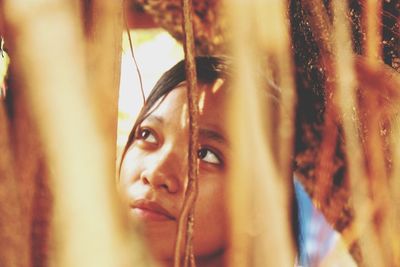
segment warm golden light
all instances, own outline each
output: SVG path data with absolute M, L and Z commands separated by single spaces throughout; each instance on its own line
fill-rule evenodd
M 234 266 L 400 266 L 400 132 L 399 1 L 353 0 L 289 0 L 243 0 L 205 1 L 198 0 L 98 1 L 6 0 L 0 3 L 0 265 L 5 267 L 22 266 L 83 266 L 87 267 L 142 266 L 185 267 Z M 175 70 L 178 77 L 166 78 L 150 100 L 149 94 L 162 75 L 182 59 L 186 59 Z M 139 183 L 140 200 L 123 195 Z M 197 59 L 205 60 L 207 68 L 197 68 Z M 121 163 L 122 152 L 129 157 Z M 132 142 L 125 148 L 129 135 Z

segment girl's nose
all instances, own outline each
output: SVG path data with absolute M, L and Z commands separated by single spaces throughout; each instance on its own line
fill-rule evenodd
M 180 189 L 181 191 L 183 179 L 185 173 L 183 172 L 185 163 L 183 157 L 181 160 L 175 151 L 169 150 L 161 150 L 151 157 L 149 157 L 146 161 L 145 167 L 141 173 L 140 178 L 144 184 L 150 185 L 152 187 L 156 190 L 161 190 L 171 194 L 178 193 Z

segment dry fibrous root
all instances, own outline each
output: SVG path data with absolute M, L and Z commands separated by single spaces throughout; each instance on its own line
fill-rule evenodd
M 194 217 L 195 203 L 198 192 L 198 183 L 197 179 L 198 173 L 197 150 L 198 142 L 198 94 L 196 89 L 197 83 L 195 57 L 195 47 L 193 31 L 193 12 L 191 0 L 182 0 L 182 18 L 183 16 L 182 27 L 184 30 L 184 37 L 185 67 L 188 84 L 187 100 L 189 109 L 189 142 L 188 159 L 189 163 L 187 188 L 185 194 L 183 205 L 179 219 L 177 237 L 175 247 L 174 265 L 177 267 L 184 266 L 184 267 L 195 266 L 192 241 L 193 239 Z M 181 251 L 184 251 L 183 264 L 182 263 Z
M 316 54 L 317 64 L 322 74 L 322 82 L 320 86 L 324 101 L 322 121 L 306 124 L 300 124 L 302 135 L 301 140 L 306 148 L 299 150 L 296 159 L 296 170 L 297 176 L 303 183 L 315 202 L 336 230 L 343 233 L 351 248 L 351 252 L 358 263 L 362 262 L 361 251 L 357 243 L 360 232 L 354 232 L 355 208 L 351 200 L 354 193 L 351 188 L 348 173 L 348 163 L 346 158 L 353 155 L 346 155 L 346 141 L 344 140 L 342 119 L 337 106 L 331 101 L 336 92 L 330 89 L 329 83 L 337 78 L 335 73 L 330 71 L 330 65 L 333 58 L 330 44 L 332 40 L 330 19 L 332 15 L 329 5 L 318 0 L 303 0 L 304 13 L 318 50 Z M 382 60 L 375 60 L 373 65 L 366 57 L 355 54 L 363 54 L 360 44 L 365 36 L 365 28 L 354 24 L 361 23 L 362 19 L 354 15 L 357 11 L 350 7 L 348 17 L 352 20 L 355 64 L 354 69 L 357 80 L 357 102 L 354 108 L 360 120 L 358 126 L 359 136 L 363 152 L 364 164 L 367 173 L 366 177 L 361 178 L 367 184 L 368 192 L 367 196 L 372 203 L 369 217 L 364 219 L 372 222 L 374 230 L 378 237 L 383 231 L 393 206 L 389 194 L 390 175 L 392 171 L 394 147 L 390 140 L 393 128 L 393 121 L 400 111 L 398 104 L 400 100 L 399 95 L 400 77 L 396 69 L 396 63 L 399 59 L 398 47 L 391 45 L 399 36 L 388 38 L 385 31 L 398 29 L 395 19 L 389 17 L 393 22 L 388 23 L 387 16 L 384 26 L 383 46 L 386 50 Z M 327 14 L 326 16 L 314 11 L 318 8 Z M 356 2 L 361 5 L 358 1 L 351 1 L 353 7 Z
M 210 0 L 193 0 L 193 20 L 195 48 L 197 54 L 219 54 L 225 51 L 226 45 L 224 36 L 225 22 L 224 16 L 221 16 L 220 11 L 221 11 L 220 6 L 222 1 Z M 152 16 L 157 24 L 164 28 L 175 38 L 181 42 L 184 40 L 184 32 L 182 26 L 182 20 L 183 22 L 181 0 L 133 0 L 132 2 L 143 7 L 144 11 Z

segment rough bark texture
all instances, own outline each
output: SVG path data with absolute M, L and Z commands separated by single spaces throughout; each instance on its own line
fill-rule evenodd
M 198 55 L 219 54 L 226 50 L 224 39 L 225 18 L 220 13 L 221 0 L 193 0 L 193 19 L 195 48 Z M 153 17 L 155 22 L 162 27 L 168 30 L 173 37 L 182 42 L 184 38 L 182 27 L 182 15 L 181 0 L 171 0 L 167 1 L 159 0 L 132 0 L 131 2 L 138 6 L 140 6 L 149 14 Z
M 192 246 L 193 235 L 195 202 L 198 194 L 198 154 L 197 150 L 198 144 L 198 99 L 196 70 L 195 57 L 195 48 L 193 30 L 193 25 L 192 21 L 193 15 L 192 0 L 182 0 L 182 9 L 184 36 L 185 70 L 188 82 L 187 99 L 189 116 L 189 139 L 188 160 L 189 164 L 188 171 L 188 181 L 182 208 L 179 219 L 177 238 L 175 246 L 175 259 L 174 266 L 178 267 L 182 266 L 187 267 L 191 266 L 195 267 L 194 256 Z M 184 256 L 182 260 L 181 251 L 184 251 Z

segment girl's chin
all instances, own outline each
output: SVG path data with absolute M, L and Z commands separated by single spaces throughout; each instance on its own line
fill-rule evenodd
M 153 238 L 148 240 L 148 247 L 152 254 L 155 259 L 160 262 L 163 263 L 173 262 L 174 255 L 175 239 L 166 239 L 158 238 L 160 239 Z M 163 266 L 165 265 L 160 265 Z
M 173 267 L 174 265 L 174 261 L 171 257 L 171 259 L 156 259 L 156 261 L 159 265 L 161 267 Z

